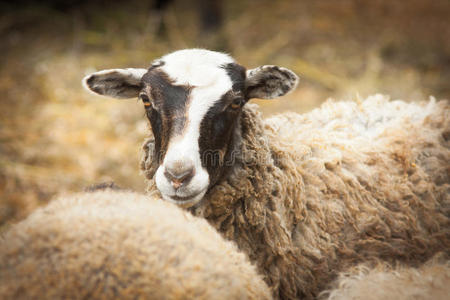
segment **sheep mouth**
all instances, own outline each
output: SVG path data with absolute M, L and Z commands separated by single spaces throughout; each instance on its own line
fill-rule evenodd
M 192 199 L 194 197 L 195 197 L 195 195 L 193 196 L 179 196 L 173 195 L 175 196 L 171 196 L 172 199 L 178 201 L 188 201 Z
M 164 200 L 175 204 L 179 206 L 187 208 L 192 206 L 196 204 L 204 198 L 202 197 L 206 194 L 206 189 L 202 191 L 193 195 L 187 196 L 181 196 L 173 195 L 171 196 L 163 195 Z

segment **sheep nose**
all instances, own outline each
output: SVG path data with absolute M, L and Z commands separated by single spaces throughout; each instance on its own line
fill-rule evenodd
M 164 174 L 171 183 L 174 188 L 176 189 L 183 185 L 188 183 L 194 175 L 194 167 L 192 163 L 177 161 L 173 162 L 175 163 L 170 163 L 165 166 L 165 170 Z

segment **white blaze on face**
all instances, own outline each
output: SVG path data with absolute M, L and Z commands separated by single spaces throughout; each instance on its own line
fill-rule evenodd
M 169 142 L 167 151 L 163 162 L 159 167 L 155 175 L 156 184 L 165 199 L 178 204 L 192 205 L 200 201 L 206 192 L 209 184 L 209 176 L 206 169 L 202 167 L 199 147 L 200 125 L 206 113 L 222 96 L 232 88 L 232 83 L 230 78 L 223 66 L 235 61 L 226 54 L 199 49 L 189 49 L 175 52 L 165 56 L 160 60 L 165 63 L 160 69 L 166 73 L 175 85 L 183 85 L 192 87 L 187 103 L 186 127 L 181 135 L 171 137 Z M 195 175 L 187 184 L 176 191 L 164 174 L 165 166 L 176 161 L 183 163 L 193 163 Z M 193 197 L 186 201 L 178 201 L 172 197 Z

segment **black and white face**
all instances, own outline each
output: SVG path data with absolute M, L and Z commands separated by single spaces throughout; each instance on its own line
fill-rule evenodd
M 83 82 L 89 90 L 95 93 L 116 98 L 126 98 L 139 97 L 143 102 L 155 139 L 154 162 L 156 171 L 155 182 L 164 199 L 182 206 L 189 207 L 199 202 L 210 188 L 218 182 L 232 164 L 230 160 L 234 146 L 239 117 L 243 106 L 251 98 L 269 99 L 283 95 L 294 89 L 299 79 L 292 71 L 276 66 L 264 66 L 251 70 L 247 70 L 238 64 L 227 54 L 200 49 L 188 49 L 174 52 L 154 61 L 149 69 L 116 69 L 100 71 L 86 77 Z

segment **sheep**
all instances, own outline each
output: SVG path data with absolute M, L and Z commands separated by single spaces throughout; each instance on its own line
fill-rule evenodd
M 0 299 L 271 299 L 270 290 L 243 253 L 238 252 L 234 244 L 223 239 L 205 220 L 194 217 L 174 205 L 158 199 L 130 192 L 107 190 L 61 197 L 44 208 L 39 209 L 23 221 L 12 226 L 0 241 Z
M 419 268 L 409 268 L 402 266 L 397 266 L 395 269 L 388 265 L 381 263 L 375 267 L 359 266 L 350 271 L 340 275 L 338 280 L 334 284 L 336 288 L 322 293 L 320 299 L 335 300 L 355 300 L 359 299 L 372 300 L 407 300 L 411 299 L 422 300 L 448 300 L 450 293 L 450 261 L 440 262 L 432 261 L 427 263 Z
M 403 101 L 389 101 L 386 96 L 376 95 L 359 102 L 328 102 L 307 114 L 284 113 L 263 120 L 256 105 L 247 102 L 252 98 L 269 99 L 284 95 L 296 87 L 299 78 L 291 71 L 281 67 L 268 65 L 246 70 L 226 54 L 198 49 L 176 51 L 154 61 L 149 69 L 117 69 L 101 71 L 87 76 L 84 80 L 85 87 L 95 93 L 116 98 L 139 97 L 142 101 L 153 133 L 144 144 L 141 168 L 148 182 L 148 194 L 155 193 L 205 219 L 227 239 L 235 241 L 256 265 L 278 299 L 313 299 L 341 272 L 359 263 L 382 260 L 391 264 L 398 262 L 416 267 L 437 252 L 450 250 L 450 211 L 449 149 L 450 127 L 449 102 L 432 100 L 426 103 L 407 103 Z

